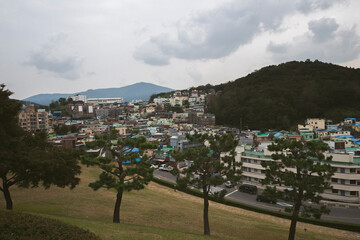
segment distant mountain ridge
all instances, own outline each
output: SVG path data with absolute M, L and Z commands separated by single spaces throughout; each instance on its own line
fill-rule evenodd
M 173 91 L 173 89 L 157 85 L 150 83 L 140 82 L 134 84 L 118 88 L 91 89 L 82 92 L 70 93 L 62 94 L 64 93 L 43 94 L 39 94 L 23 99 L 23 101 L 29 101 L 43 105 L 50 105 L 51 101 L 55 101 L 61 98 L 66 98 L 69 96 L 76 94 L 82 94 L 87 96 L 87 98 L 110 98 L 121 97 L 127 102 L 140 99 L 145 101 L 149 100 L 150 96 L 157 93 L 164 92 L 168 92 Z

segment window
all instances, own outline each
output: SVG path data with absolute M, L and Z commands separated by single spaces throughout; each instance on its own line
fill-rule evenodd
M 337 189 L 336 189 L 332 189 L 332 193 L 336 193 L 337 195 L 338 191 Z
M 356 180 L 350 180 L 350 184 L 356 184 Z
M 345 173 L 345 168 L 340 168 L 340 172 L 343 173 Z
M 339 182 L 338 181 L 338 179 L 336 178 L 332 178 L 332 182 L 335 183 Z
M 343 179 L 340 180 L 341 184 L 345 184 L 345 180 Z
M 345 196 L 345 191 L 343 190 L 340 191 L 341 195 L 341 196 Z
M 351 168 L 350 171 L 350 173 L 356 173 L 356 169 Z
M 355 191 L 350 191 L 350 195 L 352 196 L 356 196 L 357 194 L 357 192 Z

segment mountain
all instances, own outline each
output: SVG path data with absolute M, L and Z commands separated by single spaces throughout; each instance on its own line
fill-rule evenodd
M 208 111 L 215 113 L 217 124 L 221 124 L 239 127 L 241 120 L 243 128 L 258 129 L 267 129 L 271 128 L 280 130 L 293 128 L 298 124 L 304 123 L 306 118 L 315 117 L 330 119 L 337 123 L 347 117 L 360 117 L 360 69 L 349 68 L 318 61 L 312 62 L 308 60 L 304 62 L 289 62 L 274 66 L 265 67 L 246 76 L 222 85 L 221 90 L 208 104 Z
M 141 82 L 123 87 L 117 88 L 93 89 L 81 92 L 64 94 L 60 93 L 48 94 L 40 94 L 29 97 L 22 101 L 29 101 L 44 105 L 50 105 L 51 101 L 55 101 L 61 98 L 66 98 L 71 95 L 78 94 L 82 94 L 87 96 L 87 98 L 106 98 L 123 97 L 124 101 L 129 102 L 129 101 L 141 99 L 145 101 L 149 100 L 150 96 L 156 93 L 173 91 L 173 89 L 168 88 L 149 83 Z

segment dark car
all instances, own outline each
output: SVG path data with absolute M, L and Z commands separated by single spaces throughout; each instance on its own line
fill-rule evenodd
M 253 185 L 245 184 L 241 184 L 243 185 L 239 186 L 239 190 L 240 192 L 244 192 L 252 194 L 257 194 L 257 187 Z

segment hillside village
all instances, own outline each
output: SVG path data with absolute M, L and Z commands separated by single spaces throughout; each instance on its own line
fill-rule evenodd
M 124 103 L 121 97 L 115 98 L 107 98 L 87 99 L 85 95 L 76 95 L 67 97 L 69 102 L 64 106 L 65 112 L 54 110 L 48 112 L 43 109 L 36 109 L 32 106 L 24 106 L 22 111 L 19 115 L 19 125 L 24 129 L 30 131 L 45 129 L 49 135 L 49 141 L 55 145 L 68 148 L 81 149 L 100 153 L 100 149 L 91 149 L 91 144 L 95 139 L 95 135 L 110 132 L 114 130 L 118 131 L 121 140 L 138 135 L 145 136 L 148 142 L 156 142 L 159 146 L 158 150 L 154 152 L 152 160 L 154 167 L 162 166 L 163 170 L 167 170 L 177 167 L 170 153 L 175 150 L 181 151 L 196 146 L 188 141 L 185 134 L 204 133 L 221 135 L 225 133 L 232 133 L 240 141 L 237 150 L 237 161 L 241 161 L 243 173 L 242 182 L 263 188 L 260 181 L 265 178 L 265 172 L 260 162 L 271 160 L 271 153 L 267 149 L 268 145 L 280 138 L 308 141 L 317 139 L 325 141 L 330 146 L 330 151 L 326 154 L 333 157 L 332 166 L 338 169 L 330 182 L 333 188 L 326 191 L 323 195 L 325 200 L 344 202 L 351 204 L 360 204 L 359 190 L 360 182 L 360 139 L 356 137 L 360 131 L 360 123 L 354 118 L 345 118 L 341 123 L 332 123 L 330 119 L 310 118 L 297 126 L 297 131 L 260 131 L 234 128 L 215 125 L 215 115 L 207 112 L 206 106 L 210 99 L 217 94 L 214 90 L 205 91 L 197 90 L 190 91 L 174 91 L 170 97 L 157 97 L 150 102 L 140 101 L 128 103 Z

